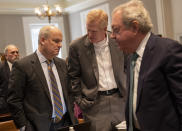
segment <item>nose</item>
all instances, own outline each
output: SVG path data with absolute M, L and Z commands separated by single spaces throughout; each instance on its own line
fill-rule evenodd
M 114 39 L 116 38 L 114 33 L 112 31 L 111 36 L 111 38 Z
M 63 43 L 59 42 L 58 47 L 61 48 L 62 48 L 62 44 Z

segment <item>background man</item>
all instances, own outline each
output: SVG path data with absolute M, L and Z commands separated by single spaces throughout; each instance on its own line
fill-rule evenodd
M 112 18 L 112 28 L 113 30 L 112 37 L 115 38 L 119 45 L 121 50 L 127 53 L 132 54 L 131 57 L 130 69 L 131 69 L 128 73 L 129 98 L 127 103 L 126 114 L 127 123 L 129 131 L 182 131 L 182 64 L 182 46 L 178 42 L 165 38 L 160 37 L 151 33 L 150 31 L 152 27 L 151 19 L 147 11 L 140 0 L 132 0 L 128 2 L 119 6 L 113 11 Z M 134 56 L 138 56 L 135 61 Z
M 14 45 L 7 45 L 5 48 L 4 52 L 5 56 L 5 60 L 1 63 L 0 64 L 0 114 L 4 113 L 8 113 L 9 111 L 8 106 L 6 102 L 7 93 L 8 89 L 8 84 L 10 72 L 12 68 L 12 64 L 17 60 L 19 59 L 19 52 L 18 48 Z
M 9 86 L 8 103 L 15 122 L 16 126 L 22 130 L 33 131 L 54 131 L 61 127 L 71 125 L 74 121 L 73 114 L 71 105 L 70 100 L 68 97 L 68 90 L 67 67 L 65 61 L 61 59 L 56 57 L 58 55 L 59 51 L 62 46 L 62 35 L 61 31 L 57 28 L 53 26 L 45 26 L 40 30 L 39 37 L 39 42 L 38 50 L 34 53 L 14 63 L 14 64 L 10 78 Z
M 124 63 L 124 58 L 123 53 L 119 51 L 119 49 L 114 40 L 110 39 L 110 34 L 107 30 L 108 20 L 108 16 L 103 10 L 97 9 L 98 10 L 93 10 L 88 13 L 86 23 L 87 30 L 87 34 L 76 40 L 71 43 L 69 51 L 68 66 L 69 75 L 71 79 L 72 89 L 75 100 L 82 110 L 84 118 L 91 120 L 91 131 L 111 131 L 111 123 L 118 123 L 125 120 L 124 115 L 125 104 L 126 92 L 125 85 Z

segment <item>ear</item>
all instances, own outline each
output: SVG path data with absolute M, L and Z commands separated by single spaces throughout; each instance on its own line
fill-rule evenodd
M 105 26 L 104 31 L 107 31 L 107 27 L 106 28 Z
M 133 22 L 132 20 L 131 27 L 132 31 L 136 34 L 138 33 L 139 29 L 139 22 L 135 20 Z
M 40 41 L 41 45 L 44 45 L 45 43 L 45 38 L 43 37 L 41 37 Z

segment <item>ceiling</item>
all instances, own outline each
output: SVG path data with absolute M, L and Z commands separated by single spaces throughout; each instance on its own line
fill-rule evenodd
M 24 11 L 26 13 L 32 13 L 34 12 L 34 8 L 35 8 L 47 3 L 52 7 L 56 4 L 58 4 L 63 8 L 68 8 L 68 7 L 76 5 L 86 1 L 89 1 L 87 0 L 0 0 L 0 14 L 15 13 L 21 12 Z

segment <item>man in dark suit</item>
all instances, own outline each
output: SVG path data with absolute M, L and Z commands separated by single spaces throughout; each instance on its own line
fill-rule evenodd
M 73 94 L 72 94 L 75 98 L 75 102 L 79 105 L 83 112 L 83 115 L 86 120 L 91 120 L 91 131 L 110 131 L 112 126 L 110 125 L 119 123 L 125 120 L 124 114 L 126 93 L 125 83 L 124 62 L 124 56 L 122 52 L 120 52 L 118 47 L 114 40 L 110 38 L 110 32 L 107 32 L 108 18 L 107 14 L 103 10 L 98 9 L 92 10 L 88 13 L 86 22 L 87 34 L 78 39 L 73 41 L 70 46 L 69 52 L 68 65 L 68 70 L 71 81 Z
M 115 8 L 112 14 L 112 28 L 113 30 L 112 37 L 115 38 L 119 45 L 121 50 L 127 53 L 131 54 L 130 70 L 127 74 L 129 90 L 129 94 L 126 111 L 126 116 L 128 131 L 182 131 L 182 45 L 175 41 L 155 35 L 150 32 L 152 25 L 150 17 L 147 11 L 140 0 L 132 0 Z
M 59 51 L 62 46 L 62 34 L 60 30 L 56 27 L 52 26 L 45 26 L 40 30 L 39 37 L 39 43 L 38 50 L 34 53 L 14 63 L 12 71 L 9 82 L 9 91 L 7 100 L 16 125 L 20 130 L 33 131 L 55 131 L 59 128 L 70 125 L 75 122 L 72 109 L 73 106 L 70 101 L 68 94 L 68 85 L 67 68 L 66 64 L 64 60 L 57 57 Z
M 6 100 L 8 88 L 8 83 L 9 79 L 10 71 L 12 67 L 12 65 L 15 61 L 19 59 L 19 52 L 18 48 L 14 45 L 7 45 L 5 48 L 4 52 L 5 58 L 5 60 L 1 63 L 0 64 L 0 114 L 6 113 L 10 113 L 9 112 L 8 106 Z

